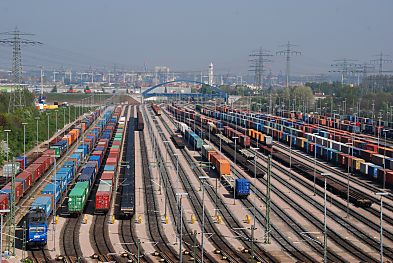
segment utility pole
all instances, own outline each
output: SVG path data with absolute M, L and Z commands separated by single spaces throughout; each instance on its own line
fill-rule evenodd
M 44 80 L 43 79 L 44 75 L 43 70 L 43 66 L 41 66 L 40 69 L 40 73 L 41 87 L 41 94 L 40 94 L 42 98 L 43 94 L 43 88 L 44 82 L 43 84 Z
M 392 60 L 390 59 L 386 59 L 387 56 L 390 56 L 388 55 L 386 55 L 381 52 L 378 54 L 373 56 L 377 57 L 377 59 L 371 60 L 370 63 L 373 64 L 378 64 L 378 74 L 381 75 L 386 72 L 391 72 L 389 71 L 383 71 L 383 64 L 390 63 L 392 63 Z
M 265 235 L 265 239 L 264 243 L 266 244 L 270 244 L 270 201 L 270 197 L 271 177 L 271 155 L 269 155 L 268 158 L 267 177 L 267 183 L 266 188 L 267 186 L 266 195 L 266 218 Z
M 282 45 L 287 48 L 286 49 L 279 51 L 276 52 L 276 55 L 282 55 L 286 56 L 286 85 L 287 89 L 289 87 L 290 77 L 290 65 L 291 57 L 295 55 L 301 55 L 301 53 L 302 52 L 293 50 L 292 47 L 294 47 L 297 45 L 290 44 L 289 40 L 288 43 L 286 45 Z
M 368 63 L 363 63 L 361 73 L 362 71 L 362 77 L 363 81 L 362 90 L 364 95 L 366 92 L 366 90 L 369 86 L 369 82 L 368 75 L 370 72 L 371 71 L 376 70 L 374 69 L 376 68 Z
M 18 30 L 16 27 L 14 31 L 0 33 L 0 35 L 7 37 L 4 39 L 0 39 L 0 44 L 11 45 L 13 46 L 13 52 L 12 75 L 12 79 L 14 87 L 13 91 L 10 95 L 10 98 L 8 108 L 8 113 L 12 112 L 18 107 L 24 107 L 26 103 L 25 102 L 24 97 L 23 90 L 21 86 L 23 80 L 22 71 L 22 66 L 21 45 L 40 45 L 43 43 L 39 42 L 21 38 L 21 36 L 27 36 L 25 35 L 33 36 L 33 34 L 23 33 Z
M 342 59 L 334 60 L 336 64 L 330 64 L 333 69 L 328 72 L 339 73 L 341 74 L 341 81 L 342 87 L 343 87 L 346 80 L 349 85 L 349 83 L 348 79 L 349 73 L 359 72 L 359 70 L 362 66 L 362 65 L 354 63 L 356 60 L 344 58 Z
M 260 48 L 256 51 L 253 51 L 249 56 L 253 58 L 249 60 L 251 63 L 250 68 L 249 72 L 250 71 L 254 72 L 255 76 L 255 84 L 258 90 L 262 90 L 264 85 L 264 81 L 265 63 L 269 63 L 273 60 L 268 59 L 268 57 L 271 57 L 270 51 Z
M 385 55 L 381 52 L 378 54 L 373 56 L 377 57 L 377 59 L 371 60 L 370 63 L 373 64 L 377 64 L 378 66 L 378 76 L 376 76 L 377 87 L 378 89 L 382 89 L 383 85 L 383 79 L 382 74 L 385 73 L 392 72 L 390 71 L 384 71 L 383 68 L 383 64 L 392 63 L 392 60 L 385 58 L 389 55 Z

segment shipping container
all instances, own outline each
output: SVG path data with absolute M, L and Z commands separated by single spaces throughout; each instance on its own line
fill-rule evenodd
M 49 217 L 53 209 L 53 200 L 51 197 L 47 196 L 43 196 L 41 195 L 36 198 L 32 204 L 30 210 L 38 209 L 42 209 L 45 211 L 46 217 L 47 218 Z
M 247 179 L 243 178 L 239 178 L 235 180 L 235 195 L 237 198 L 241 198 L 246 197 L 250 194 L 250 183 Z

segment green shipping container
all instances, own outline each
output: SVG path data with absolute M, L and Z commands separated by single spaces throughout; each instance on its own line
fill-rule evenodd
M 112 148 L 120 148 L 120 146 L 118 145 L 112 145 L 111 149 Z
M 58 158 L 60 157 L 60 148 L 56 147 L 57 146 L 52 146 L 49 148 L 55 151 L 55 157 Z
M 68 204 L 68 208 L 69 212 L 74 213 L 82 213 L 89 194 L 89 183 L 87 182 L 78 182 L 71 191 L 69 195 Z

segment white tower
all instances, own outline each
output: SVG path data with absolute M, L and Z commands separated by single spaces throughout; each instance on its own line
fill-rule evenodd
M 213 85 L 213 75 L 214 77 L 213 70 L 213 63 L 210 63 L 208 69 L 208 83 L 209 85 Z

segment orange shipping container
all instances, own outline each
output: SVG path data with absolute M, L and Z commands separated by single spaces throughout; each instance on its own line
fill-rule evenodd
M 216 153 L 210 155 L 211 162 L 215 167 L 219 175 L 229 175 L 230 173 L 230 165 L 229 161 L 224 158 L 221 154 Z
M 63 140 L 66 140 L 68 144 L 69 147 L 72 143 L 72 139 L 70 135 L 65 135 L 63 138 Z

